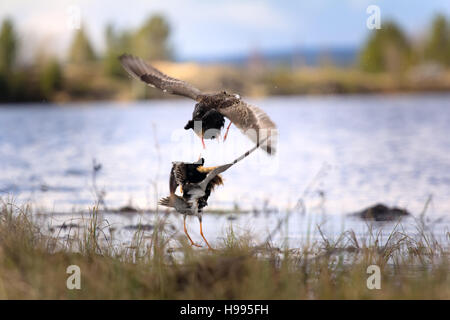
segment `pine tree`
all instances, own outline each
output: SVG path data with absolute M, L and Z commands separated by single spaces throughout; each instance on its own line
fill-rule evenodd
M 17 54 L 18 46 L 17 36 L 16 36 L 12 21 L 8 19 L 3 21 L 2 26 L 0 32 L 0 73 L 6 76 L 8 74 L 14 69 Z
M 131 52 L 130 47 L 130 34 L 127 32 L 119 33 L 115 31 L 111 25 L 108 25 L 105 30 L 105 34 L 106 48 L 103 61 L 104 70 L 107 75 L 115 77 L 125 77 L 126 75 L 118 59 L 120 55 L 126 52 Z
M 156 15 L 149 18 L 144 24 L 136 33 L 133 38 L 133 47 L 134 53 L 148 60 L 159 59 L 169 59 L 171 56 L 171 51 L 169 47 L 168 41 L 170 33 L 170 26 L 163 16 Z
M 378 72 L 387 71 L 394 72 L 404 70 L 409 64 L 411 60 L 411 46 L 407 38 L 401 29 L 394 22 L 388 22 L 383 25 L 381 29 L 376 30 L 369 38 L 360 55 L 360 65 L 363 70 L 370 72 Z
M 42 71 L 40 78 L 41 91 L 44 97 L 50 98 L 53 93 L 57 90 L 62 88 L 63 77 L 63 73 L 60 64 L 56 58 L 52 58 L 47 62 Z
M 95 53 L 83 28 L 79 28 L 74 37 L 69 53 L 69 61 L 76 63 L 83 63 L 95 60 Z
M 445 17 L 443 15 L 439 15 L 434 18 L 432 25 L 431 33 L 426 46 L 425 51 L 425 55 L 426 59 L 439 63 L 446 66 L 450 66 L 450 29 Z

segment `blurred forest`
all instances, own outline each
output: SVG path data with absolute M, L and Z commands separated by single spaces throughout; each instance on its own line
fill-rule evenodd
M 63 59 L 51 54 L 35 53 L 33 60 L 22 64 L 18 60 L 22 49 L 14 22 L 8 18 L 2 21 L 0 31 L 0 102 L 63 101 L 162 98 L 166 96 L 155 90 L 151 90 L 136 81 L 131 81 L 119 64 L 117 57 L 124 52 L 135 54 L 151 61 L 164 72 L 191 82 L 204 90 L 224 89 L 251 96 L 266 95 L 387 92 L 408 91 L 450 91 L 450 23 L 444 15 L 435 16 L 422 40 L 412 39 L 393 21 L 384 22 L 382 29 L 372 31 L 360 51 L 358 57 L 351 66 L 337 66 L 324 54 L 320 64 L 314 67 L 288 62 L 274 65 L 267 63 L 261 55 L 249 55 L 248 62 L 243 66 L 220 64 L 174 63 L 174 50 L 170 45 L 171 28 L 167 20 L 162 15 L 152 15 L 136 30 L 117 30 L 111 25 L 106 26 L 104 31 L 105 49 L 101 52 L 96 52 L 89 39 L 85 27 L 75 30 L 69 50 Z

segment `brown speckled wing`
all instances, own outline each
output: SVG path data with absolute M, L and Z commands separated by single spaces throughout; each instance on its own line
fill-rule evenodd
M 218 110 L 221 113 L 232 122 L 247 136 L 254 142 L 257 143 L 268 137 L 268 138 L 265 142 L 260 144 L 260 148 L 264 150 L 271 155 L 274 155 L 276 151 L 276 146 L 278 134 L 278 131 L 275 124 L 265 112 L 258 107 L 248 104 L 243 101 L 238 101 L 240 102 L 226 108 L 222 108 Z
M 126 54 L 123 54 L 119 59 L 124 69 L 133 77 L 144 82 L 153 87 L 155 87 L 166 92 L 191 98 L 195 100 L 200 99 L 201 91 L 188 83 L 168 76 L 147 63 L 143 60 L 141 58 Z

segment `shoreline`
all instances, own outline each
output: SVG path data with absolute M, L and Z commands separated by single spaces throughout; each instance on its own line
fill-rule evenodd
M 51 106 L 65 108 L 70 108 L 74 107 L 79 108 L 93 108 L 87 104 L 95 103 L 101 105 L 110 103 L 114 103 L 119 108 L 127 108 L 127 104 L 132 103 L 140 104 L 158 102 L 183 101 L 191 101 L 186 98 L 170 95 L 166 97 L 150 98 L 146 99 L 110 100 L 104 99 L 59 101 L 32 101 L 10 102 L 4 102 L 0 101 L 0 110 L 13 108 L 28 107 L 33 105 L 44 106 Z M 243 99 L 259 101 L 257 100 L 284 98 L 325 98 L 334 97 L 339 98 L 352 97 L 403 97 L 426 96 L 433 96 L 450 95 L 450 86 L 448 90 L 439 90 L 409 91 L 389 91 L 385 92 L 381 91 L 348 93 L 320 93 L 296 94 L 296 93 L 284 95 L 250 96 L 242 96 Z
M 430 71 L 419 66 L 397 73 L 388 72 L 370 73 L 362 71 L 355 67 L 340 67 L 334 66 L 312 67 L 286 67 L 282 66 L 254 68 L 250 66 L 239 67 L 221 64 L 205 65 L 193 63 L 180 63 L 164 61 L 154 61 L 155 67 L 176 78 L 181 79 L 206 92 L 226 91 L 236 93 L 248 98 L 261 98 L 277 96 L 309 96 L 344 95 L 434 93 L 450 92 L 450 70 L 444 68 Z M 86 64 L 67 64 L 62 67 L 64 76 L 62 81 L 61 88 L 46 96 L 24 95 L 18 96 L 13 100 L 8 101 L 3 97 L 0 103 L 40 102 L 65 103 L 76 102 L 121 101 L 127 102 L 131 101 L 160 99 L 164 100 L 177 98 L 172 95 L 166 94 L 128 77 L 124 74 L 114 77 L 106 75 L 100 64 L 96 63 Z

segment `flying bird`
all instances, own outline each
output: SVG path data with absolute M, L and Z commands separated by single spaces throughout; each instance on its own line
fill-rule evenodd
M 222 185 L 223 181 L 220 174 L 222 173 L 238 162 L 242 160 L 258 148 L 263 143 L 269 138 L 267 137 L 260 141 L 251 149 L 241 156 L 230 163 L 215 167 L 203 167 L 204 159 L 202 158 L 197 162 L 192 163 L 178 162 L 173 162 L 169 182 L 170 196 L 160 199 L 159 204 L 163 206 L 175 208 L 176 211 L 184 215 L 184 231 L 189 240 L 191 245 L 200 246 L 193 242 L 187 231 L 186 224 L 186 215 L 194 215 L 198 217 L 200 225 L 200 233 L 208 248 L 212 249 L 205 237 L 202 230 L 202 220 L 203 208 L 207 205 L 207 201 L 211 193 L 218 185 Z M 181 187 L 182 197 L 175 194 L 176 190 L 179 185 Z
M 224 91 L 210 94 L 201 92 L 201 91 L 187 82 L 170 77 L 166 75 L 147 63 L 143 59 L 128 54 L 124 54 L 118 57 L 124 69 L 133 77 L 144 82 L 148 85 L 159 89 L 165 92 L 190 98 L 197 102 L 192 115 L 192 119 L 183 128 L 187 130 L 192 129 L 201 138 L 204 149 L 205 147 L 204 139 L 214 139 L 219 137 L 221 131 L 225 124 L 225 117 L 230 120 L 224 136 L 224 141 L 226 140 L 230 126 L 233 123 L 247 136 L 256 143 L 267 137 L 264 143 L 259 143 L 260 147 L 270 155 L 274 155 L 276 151 L 276 147 L 277 129 L 275 124 L 265 112 L 259 108 L 242 101 L 239 95 L 231 94 Z

